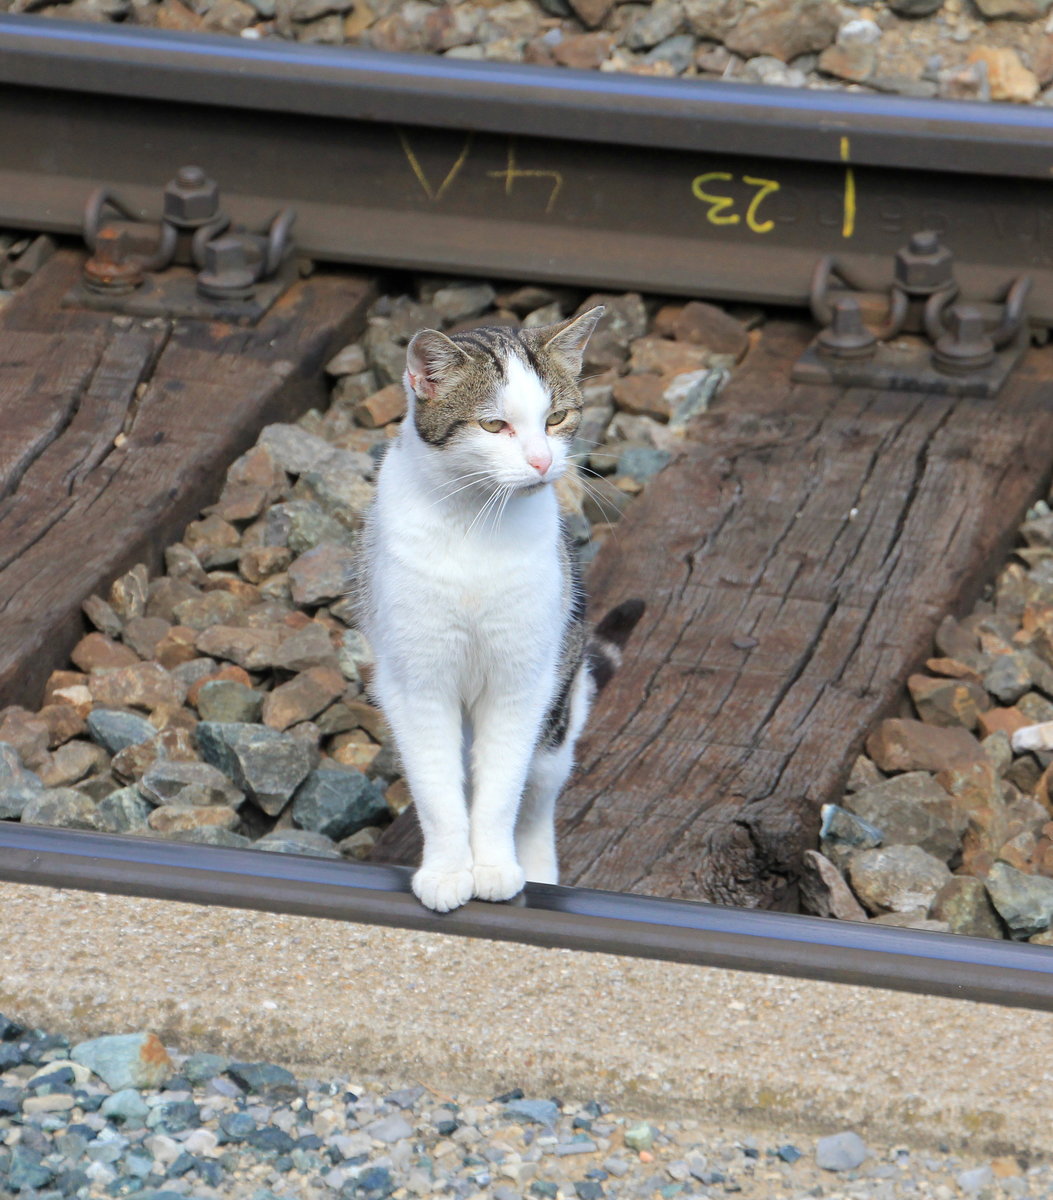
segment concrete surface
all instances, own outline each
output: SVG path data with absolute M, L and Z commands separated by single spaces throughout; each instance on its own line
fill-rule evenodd
M 306 1075 L 343 1075 L 392 1087 L 416 1082 L 441 1092 L 466 1092 L 488 1097 L 518 1085 L 531 1095 L 603 1099 L 644 1117 L 690 1117 L 720 1126 L 806 1135 L 853 1128 L 865 1136 L 915 1146 L 945 1144 L 979 1154 L 1053 1155 L 1053 1015 L 877 990 L 314 920 L 4 884 L 0 886 L 0 1012 L 75 1037 L 151 1029 L 180 1051 L 211 1050 L 283 1063 Z

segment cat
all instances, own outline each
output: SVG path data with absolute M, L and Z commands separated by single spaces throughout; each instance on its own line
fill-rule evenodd
M 584 621 L 584 596 L 571 543 L 563 526 L 554 484 L 567 471 L 584 400 L 577 382 L 586 344 L 603 311 L 601 305 L 557 324 L 529 330 L 484 326 L 451 336 L 424 329 L 409 342 L 404 378 L 408 413 L 383 459 L 362 536 L 360 623 L 376 655 L 370 691 L 388 719 L 422 829 L 425 850 L 411 887 L 425 907 L 445 913 L 474 897 L 495 902 L 510 899 L 529 881 L 558 882 L 553 808 L 573 766 L 573 750 L 595 693 L 618 664 L 621 648 L 643 610 L 642 601 L 628 601 L 609 614 L 591 636 Z

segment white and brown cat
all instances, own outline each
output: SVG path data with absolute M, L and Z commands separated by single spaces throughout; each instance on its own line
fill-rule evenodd
M 566 472 L 583 402 L 578 382 L 585 345 L 604 309 L 597 307 L 559 324 L 530 330 L 484 327 L 451 336 L 424 329 L 409 342 L 405 380 L 409 404 L 407 418 L 384 458 L 363 538 L 361 622 L 377 658 L 372 689 L 390 724 L 423 832 L 423 861 L 413 877 L 413 891 L 428 908 L 447 912 L 473 897 L 496 901 L 514 897 L 526 881 L 557 882 L 554 805 L 572 769 L 574 748 L 597 688 L 607 681 L 644 606 L 639 600 L 619 605 L 591 632 L 584 622 L 584 595 L 553 485 Z

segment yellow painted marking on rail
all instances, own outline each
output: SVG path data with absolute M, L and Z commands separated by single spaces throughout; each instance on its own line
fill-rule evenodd
M 725 214 L 725 210 L 734 206 L 733 197 L 714 195 L 704 190 L 702 185 L 712 180 L 729 181 L 733 178 L 730 173 L 713 171 L 697 176 L 692 182 L 692 191 L 696 198 L 709 205 L 706 215 L 708 222 L 717 225 L 728 225 L 740 223 L 740 215 L 733 213 Z
M 416 154 L 403 130 L 398 128 L 397 132 L 401 145 L 413 172 L 428 199 L 434 201 L 440 200 L 459 174 L 469 156 L 474 136 L 472 132 L 467 133 L 461 152 L 437 189 L 433 189 Z
M 519 168 L 518 164 L 516 144 L 513 138 L 508 139 L 506 169 L 486 172 L 489 178 L 504 178 L 506 196 L 511 197 L 515 180 L 530 178 L 546 178 L 551 180 L 553 185 L 545 209 L 546 216 L 551 212 L 562 189 L 564 180 L 561 171 Z
M 853 237 L 856 215 L 856 191 L 853 167 L 847 165 L 850 161 L 850 144 L 848 136 L 841 136 L 840 141 L 840 158 L 846 165 L 843 204 L 843 215 L 842 236 L 846 239 Z
M 771 231 L 774 227 L 774 221 L 770 219 L 758 223 L 757 216 L 757 210 L 762 201 L 769 195 L 780 189 L 780 185 L 777 181 L 747 176 L 743 176 L 743 182 L 758 189 L 747 209 L 746 216 L 746 225 L 755 233 L 765 233 Z

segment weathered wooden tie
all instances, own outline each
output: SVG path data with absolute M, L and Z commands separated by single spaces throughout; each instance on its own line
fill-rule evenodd
M 36 703 L 46 675 L 64 662 L 82 629 L 81 601 L 139 560 L 158 567 L 164 549 L 221 489 L 224 470 L 268 421 L 294 418 L 312 404 L 326 400 L 322 366 L 334 349 L 360 332 L 373 290 L 369 280 L 354 276 L 318 276 L 296 283 L 255 328 L 202 322 L 133 319 L 61 307 L 61 300 L 78 274 L 82 255 L 61 251 L 30 282 L 0 315 L 0 696 L 0 703 Z
M 933 631 L 944 613 L 967 608 L 996 569 L 1025 510 L 1047 484 L 1053 457 L 1053 365 L 1048 352 L 1032 351 L 997 401 L 982 401 L 792 385 L 788 369 L 809 338 L 800 325 L 772 323 L 712 412 L 698 421 L 683 452 L 631 508 L 588 572 L 592 614 L 597 617 L 624 598 L 642 595 L 650 606 L 627 651 L 624 665 L 597 703 L 579 751 L 579 769 L 561 802 L 559 828 L 563 883 L 749 906 L 793 906 L 794 871 L 801 851 L 814 843 L 820 805 L 837 797 L 867 730 L 901 697 L 904 677 L 930 650 Z M 411 862 L 419 842 L 409 813 L 378 844 L 376 857 Z

